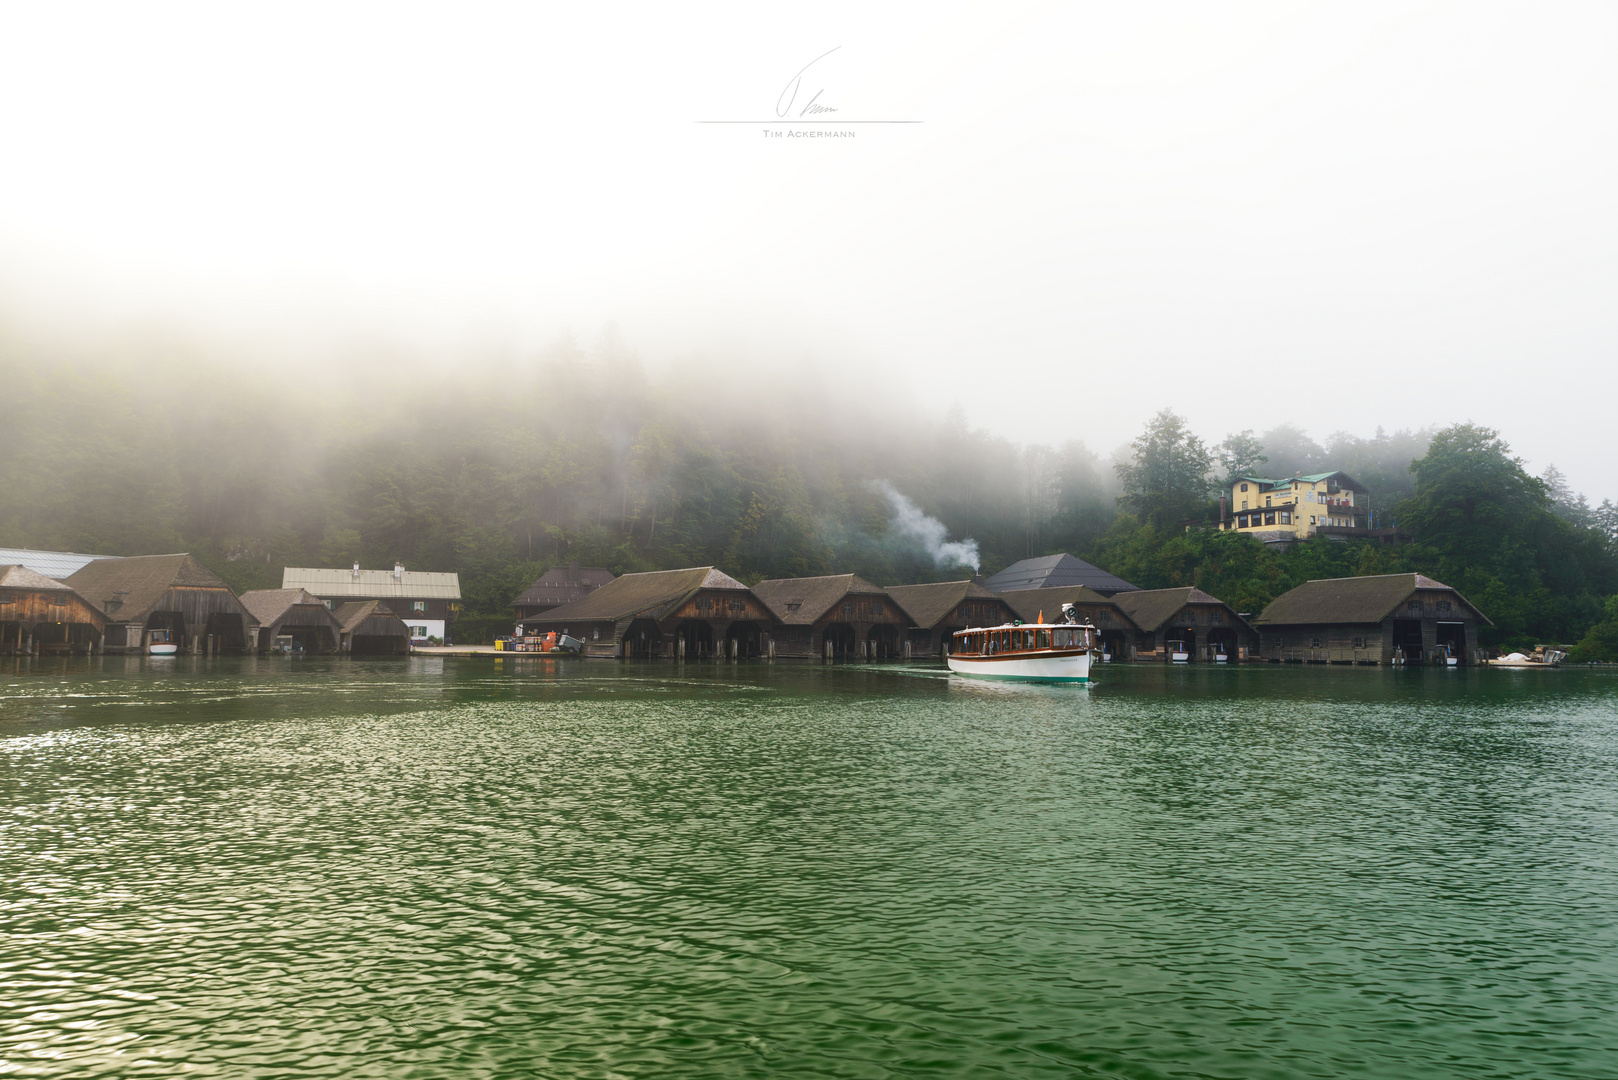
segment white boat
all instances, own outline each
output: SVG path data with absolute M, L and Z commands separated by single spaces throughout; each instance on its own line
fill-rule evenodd
M 1069 623 L 1051 624 L 1039 622 L 1030 624 L 1013 624 L 957 631 L 952 636 L 946 663 L 952 673 L 981 678 L 1021 681 L 1088 683 L 1092 656 L 1099 655 L 1096 627 L 1086 624 Z
M 154 629 L 146 631 L 146 651 L 149 656 L 175 656 L 178 651 L 178 645 L 172 641 L 170 631 L 166 629 Z

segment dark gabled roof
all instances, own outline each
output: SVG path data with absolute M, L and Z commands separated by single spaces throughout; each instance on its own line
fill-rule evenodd
M 943 620 L 962 600 L 970 598 L 1003 599 L 974 581 L 969 579 L 960 581 L 912 585 L 887 586 L 886 591 L 910 617 L 917 627 L 929 630 Z
M 751 590 L 775 615 L 782 623 L 789 625 L 811 625 L 848 595 L 886 595 L 885 590 L 854 574 L 828 576 L 764 580 L 754 585 Z
M 410 636 L 409 627 L 382 600 L 349 601 L 337 607 L 333 613 L 340 624 L 344 634 L 352 634 L 366 621 L 373 618 L 389 620 L 400 628 L 398 636 Z
M 575 601 L 616 578 L 607 568 L 579 566 L 576 562 L 565 566 L 557 566 L 549 569 L 512 602 L 513 606 L 546 603 L 558 605 Z
M 263 627 L 280 621 L 294 606 L 300 605 L 317 607 L 328 612 L 324 601 L 301 588 L 253 590 L 240 595 L 240 602 Z
M 1256 625 L 1304 625 L 1337 623 L 1376 624 L 1388 617 L 1417 590 L 1443 590 L 1451 593 L 1483 622 L 1490 622 L 1478 609 L 1451 587 L 1418 573 L 1311 580 L 1277 597 L 1252 621 Z
M 1088 605 L 1109 606 L 1123 615 L 1123 611 L 1115 598 L 1110 598 L 1085 586 L 1067 586 L 1041 589 L 1012 591 L 1001 596 L 1025 623 L 1035 621 L 1042 613 L 1047 621 L 1060 620 L 1063 603 L 1071 603 L 1077 606 Z
M 232 604 L 247 618 L 253 618 L 222 580 L 188 554 L 177 554 L 98 559 L 87 564 L 66 579 L 75 589 L 108 614 L 111 621 L 120 623 L 144 620 L 156 607 L 169 589 L 176 587 L 203 588 L 217 590 L 229 596 Z M 109 601 L 122 601 L 109 607 Z
M 1101 592 L 1135 591 L 1136 586 L 1072 555 L 1064 553 L 1021 560 L 1003 569 L 982 583 L 992 591 L 999 593 L 1064 586 L 1084 585 Z
M 1154 632 L 1187 604 L 1210 604 L 1225 606 L 1224 602 L 1194 587 L 1179 587 L 1167 589 L 1138 591 L 1113 597 L 1115 604 L 1144 632 Z
M 660 620 L 686 600 L 702 589 L 749 592 L 745 585 L 713 567 L 698 567 L 678 570 L 624 574 L 580 599 L 526 619 L 527 624 L 602 621 L 616 621 L 621 619 L 642 616 Z

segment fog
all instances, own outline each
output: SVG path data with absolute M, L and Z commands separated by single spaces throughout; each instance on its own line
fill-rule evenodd
M 739 411 L 765 400 L 823 409 L 827 422 L 851 399 L 874 425 L 940 424 L 955 405 L 971 430 L 1021 446 L 1082 444 L 1104 456 L 1170 406 L 1207 438 L 1289 424 L 1325 448 L 1335 432 L 1418 431 L 1466 419 L 1501 429 L 1536 474 L 1552 463 L 1593 500 L 1616 495 L 1604 465 L 1605 390 L 1617 340 L 1618 224 L 1610 192 L 1618 186 L 1618 16 L 1606 5 L 1048 5 L 758 10 L 750 5 L 626 13 L 496 4 L 437 10 L 326 4 L 253 9 L 156 5 L 33 5 L 8 11 L 0 90 L 0 331 L 35 364 L 141 365 L 168 355 L 187 379 L 214 367 L 271 375 L 255 400 L 234 403 L 244 431 L 281 397 L 355 421 L 394 397 L 477 399 L 512 366 L 614 340 L 651 387 L 680 387 Z M 788 138 L 776 114 L 784 87 L 797 75 L 842 138 Z

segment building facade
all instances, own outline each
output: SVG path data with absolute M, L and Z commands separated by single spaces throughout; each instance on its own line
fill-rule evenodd
M 434 638 L 447 642 L 460 608 L 461 592 L 457 573 L 407 571 L 402 564 L 396 564 L 393 570 L 363 570 L 356 562 L 351 569 L 284 568 L 282 589 L 303 589 L 318 597 L 332 608 L 354 600 L 382 600 L 410 629 L 413 640 L 419 643 Z
M 1368 534 L 1371 522 L 1367 488 L 1340 471 L 1276 480 L 1249 476 L 1239 477 L 1230 486 L 1228 511 L 1220 529 L 1248 533 L 1267 540 L 1301 540 L 1318 534 L 1347 536 Z

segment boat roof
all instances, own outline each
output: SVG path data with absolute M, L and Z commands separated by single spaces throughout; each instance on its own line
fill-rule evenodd
M 1057 628 L 1068 627 L 1098 629 L 1092 624 L 1087 622 L 1079 623 L 1017 622 L 1019 623 L 1005 623 L 995 626 L 972 627 L 961 630 L 954 631 L 952 636 L 958 636 L 964 634 L 998 630 L 1020 629 Z

